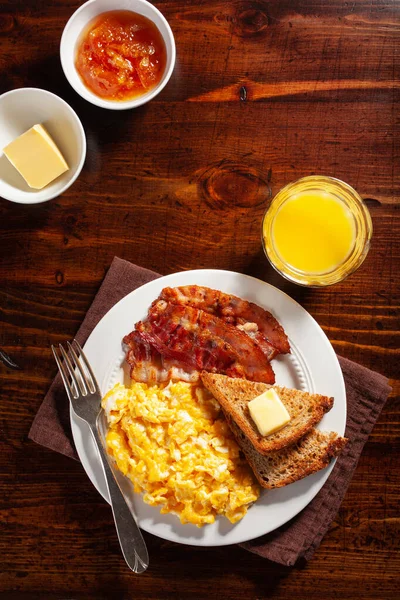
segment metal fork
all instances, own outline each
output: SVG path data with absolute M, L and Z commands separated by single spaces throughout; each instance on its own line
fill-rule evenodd
M 117 533 L 124 558 L 131 570 L 136 573 L 142 573 L 147 569 L 149 562 L 148 552 L 140 530 L 132 513 L 115 479 L 107 457 L 98 429 L 98 416 L 101 410 L 101 395 L 100 390 L 89 363 L 79 343 L 74 339 L 72 344 L 67 342 L 69 356 L 60 343 L 59 347 L 63 360 L 59 356 L 55 347 L 51 346 L 57 365 L 74 412 L 88 424 L 99 453 L 104 471 Z

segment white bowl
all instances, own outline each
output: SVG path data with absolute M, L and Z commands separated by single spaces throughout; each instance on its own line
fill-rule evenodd
M 166 19 L 157 8 L 145 0 L 90 0 L 84 4 L 72 15 L 64 29 L 61 40 L 60 49 L 61 64 L 67 79 L 77 93 L 90 102 L 100 107 L 115 110 L 121 110 L 135 108 L 151 100 L 164 88 L 171 76 L 175 63 L 176 53 L 174 37 L 171 29 Z M 76 44 L 82 32 L 91 20 L 100 14 L 112 10 L 130 10 L 146 17 L 156 25 L 162 36 L 166 45 L 167 57 L 166 65 L 162 79 L 151 91 L 131 100 L 123 101 L 112 101 L 101 98 L 90 91 L 83 83 L 75 67 L 75 60 Z
M 63 99 L 48 91 L 37 88 L 19 88 L 0 95 L 0 197 L 15 202 L 25 204 L 33 204 L 47 201 L 60 195 L 71 186 L 78 176 L 84 164 L 86 153 L 86 139 L 84 130 L 78 117 L 74 111 Z M 70 169 L 41 190 L 37 190 L 30 188 L 24 179 L 3 153 L 3 148 L 35 124 L 43 124 L 64 156 Z

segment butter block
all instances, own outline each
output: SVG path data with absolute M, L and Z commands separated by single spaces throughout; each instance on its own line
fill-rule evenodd
M 280 399 L 276 391 L 272 388 L 250 401 L 248 405 L 251 417 L 255 423 L 259 431 L 262 436 L 268 436 L 284 427 L 290 420 L 290 416 L 286 408 Z
M 38 190 L 42 189 L 51 182 L 69 169 L 68 165 L 60 151 L 46 130 L 41 124 L 37 124 L 6 146 L 3 150 L 5 155 L 22 176 L 30 187 Z

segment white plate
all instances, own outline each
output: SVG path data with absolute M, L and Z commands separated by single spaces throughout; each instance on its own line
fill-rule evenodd
M 121 343 L 123 336 L 131 331 L 135 323 L 145 316 L 150 305 L 164 287 L 194 284 L 207 286 L 251 301 L 271 311 L 283 326 L 289 338 L 292 351 L 290 355 L 280 356 L 272 362 L 278 384 L 335 397 L 335 403 L 331 411 L 325 415 L 319 426 L 323 430 L 332 430 L 343 436 L 346 422 L 346 398 L 343 377 L 337 358 L 329 341 L 315 320 L 296 302 L 277 288 L 254 278 L 242 274 L 219 270 L 197 270 L 177 273 L 157 279 L 132 292 L 115 305 L 103 318 L 95 328 L 85 344 L 84 348 L 104 395 L 117 381 L 123 382 L 127 375 L 123 368 L 124 358 Z M 220 546 L 243 542 L 273 531 L 291 519 L 311 501 L 326 481 L 334 465 L 333 461 L 326 469 L 284 488 L 262 493 L 259 499 L 240 522 L 232 526 L 226 518 L 221 517 L 213 524 L 198 528 L 191 524 L 182 525 L 175 515 L 161 515 L 159 508 L 146 505 L 139 494 L 134 494 L 130 483 L 125 477 L 124 489 L 128 492 L 141 528 L 159 537 L 181 543 L 200 546 Z M 71 411 L 71 423 L 74 440 L 78 454 L 86 472 L 93 484 L 105 499 L 109 501 L 102 468 L 86 424 Z

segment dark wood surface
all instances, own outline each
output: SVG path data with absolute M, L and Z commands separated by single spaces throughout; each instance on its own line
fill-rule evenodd
M 79 114 L 87 133 L 88 155 L 81 177 L 62 197 L 42 205 L 24 206 L 0 200 L 0 345 L 23 369 L 15 372 L 0 364 L 0 597 L 5 599 L 272 598 L 327 598 L 392 599 L 400 597 L 399 512 L 400 485 L 399 320 L 399 115 L 400 3 L 392 1 L 287 0 L 255 1 L 166 0 L 156 2 L 171 24 L 177 42 L 177 64 L 170 83 L 154 101 L 134 111 L 116 112 L 100 110 L 81 99 L 67 84 L 58 61 L 59 40 L 66 21 L 80 3 L 73 0 L 4 0 L 0 2 L 0 92 L 23 86 L 41 86 L 63 96 Z M 94 489 L 79 464 L 27 441 L 29 426 L 56 371 L 49 346 L 74 336 L 114 255 L 165 274 L 189 268 L 212 267 L 246 272 L 276 285 L 298 300 L 320 323 L 338 353 L 387 375 L 394 390 L 363 452 L 342 507 L 313 560 L 292 568 L 280 567 L 236 547 L 213 549 L 182 547 L 147 535 L 152 567 L 140 579 L 129 572 L 121 556 L 109 508 Z M 374 223 L 373 246 L 363 267 L 345 282 L 325 290 L 307 290 L 288 284 L 270 269 L 260 247 L 260 221 L 269 197 L 290 180 L 316 173 L 336 176 L 353 185 L 367 201 Z

